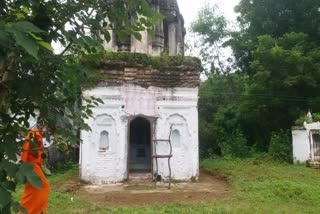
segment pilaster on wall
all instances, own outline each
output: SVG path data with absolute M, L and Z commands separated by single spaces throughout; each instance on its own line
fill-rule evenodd
M 85 180 L 95 183 L 109 183 L 123 181 L 127 176 L 128 140 L 127 136 L 128 132 L 128 118 L 137 115 L 144 115 L 156 117 L 158 118 L 156 129 L 156 138 L 165 139 L 169 138 L 169 130 L 171 125 L 173 125 L 173 129 L 178 131 L 180 136 L 180 142 L 173 142 L 172 175 L 173 179 L 182 180 L 189 180 L 198 176 L 199 169 L 198 150 L 198 131 L 197 104 L 198 88 L 163 88 L 153 87 L 145 88 L 135 85 L 124 85 L 112 87 L 100 87 L 82 92 L 85 97 L 94 96 L 103 100 L 105 103 L 93 109 L 94 118 L 86 121 L 93 130 L 90 132 L 82 131 L 81 134 L 83 142 L 81 146 L 82 155 L 81 160 L 81 177 Z M 99 151 L 99 134 L 103 131 L 108 132 L 110 137 L 110 149 L 103 151 Z M 168 175 L 168 166 L 166 160 L 159 160 L 159 173 L 165 180 Z M 161 146 L 156 150 L 160 153 L 166 154 L 168 148 L 165 146 Z M 133 99 L 127 99 L 133 95 Z

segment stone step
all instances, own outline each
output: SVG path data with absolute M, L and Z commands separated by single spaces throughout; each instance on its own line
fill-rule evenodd
M 129 182 L 133 182 L 146 181 L 146 182 L 148 181 L 152 182 L 152 174 L 150 173 L 130 173 L 129 180 Z
M 320 161 L 308 161 L 307 165 L 308 163 L 308 167 L 309 166 L 316 169 L 320 169 Z

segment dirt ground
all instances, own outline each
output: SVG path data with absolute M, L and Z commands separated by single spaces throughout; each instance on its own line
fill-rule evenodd
M 105 207 L 115 207 L 139 205 L 145 205 L 169 203 L 187 201 L 214 201 L 226 199 L 232 195 L 229 189 L 229 185 L 226 179 L 215 177 L 201 170 L 198 182 L 180 183 L 173 183 L 171 188 L 169 191 L 167 183 L 158 183 L 156 187 L 154 183 L 147 181 L 139 181 L 137 180 L 125 183 L 118 184 L 98 185 L 90 185 L 81 183 L 79 178 L 75 177 L 62 183 L 54 184 L 53 188 L 57 189 L 62 192 L 67 192 L 73 195 L 93 202 Z

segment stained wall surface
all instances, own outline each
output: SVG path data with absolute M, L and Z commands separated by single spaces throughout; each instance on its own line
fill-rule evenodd
M 129 121 L 136 116 L 141 116 L 145 118 L 152 117 L 158 118 L 156 125 L 154 138 L 161 139 L 168 139 L 171 125 L 173 130 L 171 138 L 173 146 L 173 158 L 171 159 L 172 175 L 172 179 L 183 180 L 190 180 L 198 177 L 199 171 L 198 130 L 198 113 L 197 109 L 198 93 L 198 87 L 190 88 L 177 87 L 175 88 L 168 88 L 150 87 L 146 88 L 136 85 L 129 84 L 120 86 L 106 87 L 101 86 L 91 90 L 87 90 L 83 92 L 83 97 L 94 96 L 102 99 L 105 103 L 93 109 L 94 117 L 86 121 L 90 126 L 93 131 L 81 131 L 81 136 L 82 142 L 80 154 L 81 178 L 92 183 L 106 183 L 119 182 L 128 178 L 128 133 Z M 158 160 L 159 172 L 163 179 L 167 179 L 169 173 L 168 168 L 167 159 Z M 168 154 L 168 146 L 163 144 L 157 147 L 157 154 Z M 155 162 L 153 161 L 153 168 L 155 171 Z M 101 144 L 103 144 L 105 148 L 101 148 Z
M 310 146 L 309 137 L 308 133 L 306 129 L 296 129 L 292 131 L 292 137 L 293 155 L 293 159 L 295 163 L 303 163 L 309 160 L 310 160 Z

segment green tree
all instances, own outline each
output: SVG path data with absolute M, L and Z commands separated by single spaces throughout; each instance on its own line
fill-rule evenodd
M 20 154 L 24 136 L 29 125 L 28 120 L 34 113 L 36 109 L 40 111 L 39 123 L 50 127 L 52 131 L 61 135 L 73 143 L 78 143 L 78 129 L 89 129 L 83 119 L 90 117 L 93 112 L 89 109 L 98 104 L 102 101 L 94 98 L 81 100 L 81 87 L 91 87 L 90 80 L 100 77 L 97 72 L 80 64 L 81 60 L 86 54 L 95 53 L 102 49 L 103 40 L 110 41 L 109 29 L 113 29 L 121 40 L 127 39 L 128 35 L 132 34 L 138 39 L 142 39 L 138 32 L 151 29 L 160 16 L 152 10 L 146 0 L 76 0 L 5 0 L 0 2 L 0 200 L 0 211 L 10 213 L 10 205 L 16 211 L 20 209 L 19 203 L 13 201 L 12 194 L 16 187 L 17 183 L 23 183 L 27 181 L 37 187 L 41 186 L 39 178 L 33 173 L 30 165 L 17 163 L 16 155 Z M 63 49 L 59 54 L 54 53 L 51 46 L 52 42 L 60 43 Z
M 232 47 L 236 60 L 237 65 L 242 71 L 254 75 L 254 70 L 250 69 L 250 62 L 253 56 L 251 52 L 258 41 L 258 37 L 264 35 L 269 35 L 276 38 L 281 37 L 285 34 L 290 32 L 303 33 L 307 35 L 309 40 L 319 45 L 320 43 L 320 15 L 319 11 L 320 5 L 320 0 L 305 0 L 301 1 L 283 0 L 241 0 L 234 10 L 239 13 L 238 22 L 241 30 L 233 33 L 231 40 L 227 43 Z
M 202 159 L 214 154 L 219 155 L 227 154 L 230 150 L 222 149 L 232 136 L 238 137 L 234 135 L 242 135 L 242 129 L 238 114 L 239 104 L 242 99 L 241 95 L 245 89 L 247 78 L 246 76 L 235 73 L 227 73 L 223 74 L 217 73 L 213 73 L 208 76 L 208 79 L 201 84 L 199 94 L 199 120 L 200 152 Z
M 267 150 L 270 139 L 271 133 L 281 129 L 288 130 L 300 113 L 305 111 L 310 108 L 316 111 L 319 107 L 318 96 L 316 92 L 319 84 L 318 55 L 319 50 L 320 18 L 319 7 L 320 9 L 320 1 L 309 0 L 301 1 L 281 0 L 283 1 L 269 0 L 241 0 L 235 11 L 239 13 L 238 19 L 240 26 L 240 31 L 232 33 L 232 37 L 227 43 L 232 47 L 235 58 L 236 66 L 243 72 L 250 76 L 250 81 L 244 95 L 249 98 L 242 101 L 240 109 L 242 118 L 246 125 L 246 135 L 252 143 L 257 144 L 262 150 Z
M 224 16 L 220 14 L 219 9 L 216 5 L 212 5 L 206 2 L 205 6 L 199 10 L 197 18 L 191 25 L 192 32 L 196 34 L 199 40 L 195 40 L 200 44 L 195 44 L 196 47 L 201 47 L 199 51 L 202 62 L 206 65 L 210 65 L 213 72 L 227 72 L 231 71 L 231 67 L 223 61 L 228 60 L 229 62 L 232 60 L 230 57 L 225 60 L 223 56 L 224 44 L 225 39 L 230 35 L 230 31 L 227 28 L 227 21 Z
M 240 105 L 240 114 L 242 118 L 247 124 L 246 134 L 252 139 L 254 139 L 256 144 L 264 150 L 268 148 L 268 143 L 270 140 L 271 133 L 283 129 L 289 131 L 301 112 L 305 112 L 309 107 L 315 111 L 320 111 L 319 106 L 320 98 L 318 93 L 320 80 L 320 50 L 314 43 L 310 43 L 306 34 L 300 33 L 288 33 L 278 38 L 274 38 L 268 35 L 258 37 L 258 43 L 252 53 L 253 59 L 250 63 L 250 67 L 255 73 L 250 79 L 245 94 L 249 99 L 244 99 Z
M 228 28 L 214 21 L 223 19 L 212 9 L 202 9 L 199 14 L 207 13 L 198 19 L 193 27 L 194 31 L 199 34 L 206 50 L 208 46 L 215 47 L 217 42 L 225 41 L 221 47 L 228 46 L 232 48 L 235 61 L 226 67 L 233 67 L 234 75 L 238 75 L 246 80 L 234 83 L 235 85 L 244 84 L 242 90 L 237 93 L 236 98 L 234 92 L 226 102 L 220 102 L 220 97 L 205 98 L 209 96 L 203 91 L 200 95 L 200 102 L 199 109 L 201 116 L 200 127 L 205 125 L 208 129 L 200 130 L 200 136 L 207 139 L 212 138 L 217 140 L 221 129 L 226 130 L 230 133 L 236 133 L 237 128 L 246 139 L 247 144 L 261 151 L 268 151 L 272 133 L 282 130 L 289 130 L 298 116 L 310 108 L 314 111 L 319 111 L 319 106 L 320 97 L 318 93 L 320 84 L 319 53 L 320 15 L 319 11 L 320 1 L 308 0 L 302 1 L 280 0 L 241 0 L 239 4 L 235 9 L 239 14 L 238 19 L 239 29 L 228 33 L 221 33 L 219 37 L 211 37 L 216 39 L 206 39 L 218 33 L 217 29 L 221 30 Z M 217 84 L 209 79 L 200 87 L 211 88 L 215 93 L 228 92 L 228 84 L 221 82 L 218 87 L 211 84 Z M 215 60 L 215 53 L 205 52 L 211 56 L 214 71 L 218 71 Z M 215 106 L 218 102 L 222 112 L 206 107 L 211 105 Z M 214 74 L 217 80 L 225 74 Z M 224 112 L 229 112 L 230 117 L 226 117 Z M 216 148 L 216 144 L 210 143 L 212 148 Z M 211 102 L 211 104 L 200 105 L 204 102 Z M 215 121 L 209 118 L 221 118 Z M 228 136 L 222 132 L 221 136 Z M 224 127 L 233 127 L 228 130 Z
M 282 162 L 286 162 L 291 163 L 293 162 L 292 147 L 290 140 L 287 133 L 281 130 L 275 133 L 272 133 L 269 147 L 268 152 L 269 154 L 274 160 Z
M 196 20 L 192 24 L 192 31 L 199 37 L 201 49 L 200 52 L 200 57 L 205 64 L 211 64 L 210 68 L 206 70 L 206 75 L 207 79 L 200 85 L 199 100 L 199 118 L 200 154 L 202 159 L 214 155 L 221 155 L 244 156 L 248 151 L 246 146 L 247 142 L 246 138 L 242 133 L 242 129 L 238 115 L 239 103 L 247 82 L 247 76 L 242 74 L 232 72 L 234 69 L 231 56 L 226 58 L 223 57 L 223 52 L 225 52 L 225 41 L 231 36 L 231 32 L 228 28 L 228 23 L 224 16 L 219 13 L 219 8 L 215 5 L 206 4 L 199 12 Z M 236 139 L 241 139 L 238 146 Z M 244 150 L 238 150 L 241 146 Z M 232 141 L 233 146 L 229 145 Z

